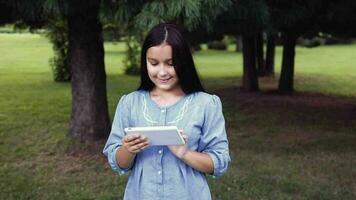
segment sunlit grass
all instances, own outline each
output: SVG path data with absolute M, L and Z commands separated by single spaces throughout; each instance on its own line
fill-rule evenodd
M 284 97 L 267 93 L 246 94 L 234 89 L 240 85 L 242 70 L 242 54 L 231 51 L 221 51 L 205 50 L 195 53 L 194 57 L 200 74 L 208 91 L 217 93 L 222 97 L 229 136 L 232 160 L 228 174 L 219 179 L 208 178 L 214 199 L 355 199 L 356 156 L 356 121 L 355 117 L 356 81 L 356 63 L 354 59 L 355 45 L 324 46 L 311 49 L 298 47 L 296 57 L 296 95 Z M 94 144 L 83 144 L 69 141 L 66 137 L 71 107 L 71 92 L 70 83 L 56 83 L 52 81 L 51 68 L 47 62 L 53 54 L 51 47 L 46 38 L 31 34 L 0 34 L 0 185 L 0 199 L 121 199 L 127 177 L 119 177 L 110 170 L 101 152 L 104 140 Z M 107 76 L 108 101 L 111 120 L 119 97 L 135 89 L 140 81 L 138 77 L 123 75 L 122 61 L 125 48 L 123 44 L 105 43 L 106 55 L 105 59 Z M 280 71 L 281 48 L 277 47 L 276 72 Z M 278 81 L 278 72 L 274 79 L 261 80 L 262 85 L 269 81 L 275 88 Z

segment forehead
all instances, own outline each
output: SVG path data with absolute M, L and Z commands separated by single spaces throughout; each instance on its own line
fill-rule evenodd
M 165 43 L 157 46 L 150 47 L 147 51 L 146 56 L 147 54 L 147 58 L 151 58 L 160 60 L 171 59 L 172 59 L 172 47 L 168 44 Z

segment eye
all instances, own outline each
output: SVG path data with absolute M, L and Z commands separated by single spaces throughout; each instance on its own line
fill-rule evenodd
M 150 62 L 151 65 L 154 66 L 158 65 L 158 62 Z
M 173 62 L 168 62 L 167 64 L 168 66 L 173 67 L 173 65 L 174 67 Z

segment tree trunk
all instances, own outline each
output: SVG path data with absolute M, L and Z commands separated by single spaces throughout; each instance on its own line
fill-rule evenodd
M 261 31 L 260 30 L 256 36 L 256 57 L 257 63 L 258 75 L 260 76 L 264 76 L 266 73 L 265 65 L 264 64 L 264 60 L 263 37 L 263 32 Z
M 245 34 L 247 35 L 244 35 L 242 40 L 243 42 L 243 79 L 242 88 L 247 91 L 257 91 L 259 90 L 258 83 L 258 78 L 256 66 L 256 48 L 255 37 L 250 35 Z
M 69 1 L 68 28 L 69 26 L 69 60 L 71 67 L 72 81 L 71 79 L 72 89 L 72 109 L 69 133 L 70 138 L 76 138 L 82 141 L 93 141 L 108 136 L 110 129 L 110 123 L 107 106 L 106 85 L 106 77 L 104 65 L 104 53 L 102 33 L 102 27 L 98 20 L 98 14 L 100 6 L 100 0 L 92 1 L 79 0 Z
M 241 35 L 237 35 L 235 36 L 236 42 L 236 46 L 235 51 L 237 52 L 241 52 L 243 48 L 242 37 Z
M 287 93 L 292 93 L 294 89 L 293 83 L 294 79 L 294 71 L 295 53 L 295 49 L 296 41 L 297 37 L 295 33 L 294 33 L 287 32 L 283 34 L 283 52 L 282 65 L 282 69 L 279 82 L 279 92 L 289 94 Z
M 266 59 L 266 64 L 265 62 L 266 70 L 268 75 L 274 75 L 274 67 L 275 49 L 275 36 L 271 34 L 268 34 L 267 37 L 267 42 Z

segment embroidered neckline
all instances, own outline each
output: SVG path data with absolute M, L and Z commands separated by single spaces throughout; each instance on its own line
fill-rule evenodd
M 146 121 L 153 124 L 158 123 L 158 121 L 154 121 L 150 115 L 148 111 L 148 109 L 146 99 L 144 95 L 143 96 L 143 115 Z
M 188 109 L 188 105 L 189 105 L 192 99 L 192 98 L 191 94 L 188 98 L 189 99 L 186 99 L 183 105 L 179 111 L 177 116 L 176 117 L 173 121 L 167 122 L 168 124 L 172 124 L 177 123 L 181 120 L 182 120 L 184 116 Z
M 182 97 L 182 98 L 172 105 L 165 107 L 160 107 L 154 102 L 155 106 L 159 108 L 160 109 L 164 108 L 167 109 L 179 104 L 181 101 L 185 100 L 183 106 L 179 109 L 178 114 L 175 119 L 166 123 L 172 125 L 172 124 L 176 124 L 183 119 L 184 116 L 188 109 L 189 105 L 192 100 L 192 95 L 187 96 L 189 97 L 186 96 Z M 153 125 L 156 124 L 158 124 L 158 121 L 153 120 L 153 119 L 150 114 L 148 109 L 146 96 L 146 94 L 148 99 L 149 97 L 149 93 L 150 92 L 146 91 L 147 93 L 142 95 L 143 101 L 143 116 L 145 120 Z M 149 101 L 154 101 L 151 99 L 149 99 Z

